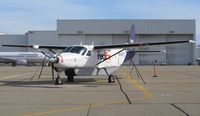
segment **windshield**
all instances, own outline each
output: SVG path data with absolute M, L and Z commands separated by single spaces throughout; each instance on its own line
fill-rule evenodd
M 65 48 L 64 52 L 69 52 L 69 50 L 73 47 L 69 47 Z
M 69 51 L 71 53 L 75 53 L 79 54 L 84 55 L 87 50 L 87 48 L 80 46 L 74 46 L 76 47 L 72 47 Z

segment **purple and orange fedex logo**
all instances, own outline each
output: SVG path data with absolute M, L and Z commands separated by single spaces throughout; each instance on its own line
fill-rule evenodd
M 98 51 L 97 58 L 99 60 L 104 60 L 110 58 L 111 56 L 110 50 L 100 50 L 102 51 Z

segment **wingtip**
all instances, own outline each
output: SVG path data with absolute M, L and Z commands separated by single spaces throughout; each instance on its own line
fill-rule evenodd
M 34 50 L 35 49 L 39 49 L 39 45 L 33 45 Z
M 163 53 L 167 53 L 167 51 L 163 49 L 163 50 L 160 51 Z
M 195 41 L 193 40 L 189 40 L 189 43 L 195 43 Z

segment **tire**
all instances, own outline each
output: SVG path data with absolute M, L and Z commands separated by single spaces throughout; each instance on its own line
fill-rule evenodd
M 57 77 L 56 80 L 55 85 L 62 85 L 63 83 L 61 78 L 59 77 Z
M 74 76 L 72 75 L 68 75 L 68 82 L 74 82 Z
M 109 75 L 108 79 L 108 83 L 115 83 L 115 80 L 114 75 Z

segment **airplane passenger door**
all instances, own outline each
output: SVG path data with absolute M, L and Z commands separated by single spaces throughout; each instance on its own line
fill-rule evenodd
M 84 67 L 93 66 L 94 62 L 93 64 L 93 59 L 91 58 L 92 56 L 91 55 L 91 51 L 89 50 L 85 52 L 81 54 L 80 54 L 79 58 L 78 56 L 76 63 L 77 61 L 77 67 Z
M 88 50 L 85 56 L 86 61 L 85 64 L 86 67 L 94 67 L 96 64 L 96 55 L 90 50 Z

